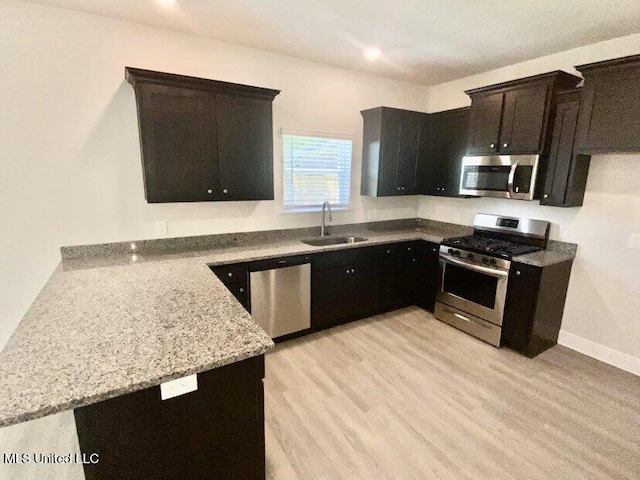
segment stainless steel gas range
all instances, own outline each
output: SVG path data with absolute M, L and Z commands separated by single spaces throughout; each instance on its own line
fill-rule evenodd
M 435 314 L 436 318 L 495 346 L 500 346 L 505 303 L 507 294 L 509 273 L 512 257 L 544 249 L 548 239 L 550 223 L 545 221 L 481 214 L 476 214 L 474 221 L 474 235 L 448 239 L 441 244 L 439 256 L 439 283 L 436 298 Z

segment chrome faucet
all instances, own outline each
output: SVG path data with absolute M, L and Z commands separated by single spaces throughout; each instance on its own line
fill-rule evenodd
M 321 231 L 320 236 L 323 237 L 329 234 L 326 231 L 327 225 L 327 221 L 330 222 L 332 221 L 331 207 L 328 201 L 325 201 L 322 206 L 321 225 Z M 328 209 L 328 221 L 326 214 Z

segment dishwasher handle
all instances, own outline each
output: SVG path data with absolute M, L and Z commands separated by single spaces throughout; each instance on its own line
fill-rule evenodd
M 253 262 L 249 264 L 249 271 L 253 272 L 283 268 L 310 263 L 311 259 L 311 255 L 305 255 L 303 256 L 294 256 L 277 258 Z

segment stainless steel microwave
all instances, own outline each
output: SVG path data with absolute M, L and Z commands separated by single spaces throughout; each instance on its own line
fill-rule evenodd
M 539 160 L 539 155 L 496 155 L 494 156 L 467 156 L 463 158 L 459 193 L 463 195 L 483 196 L 527 200 L 534 200 L 535 189 Z

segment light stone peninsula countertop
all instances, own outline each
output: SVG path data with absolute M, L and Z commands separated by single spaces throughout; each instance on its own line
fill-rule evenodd
M 266 353 L 274 347 L 273 342 L 212 272 L 208 266 L 421 239 L 439 243 L 445 238 L 471 234 L 470 227 L 418 219 L 333 226 L 333 235 L 350 233 L 364 236 L 369 240 L 355 244 L 312 247 L 299 240 L 318 235 L 314 228 L 233 234 L 61 248 L 63 259 L 37 297 L 0 354 L 0 426 L 6 426 L 94 403 L 160 384 L 169 380 L 205 371 Z M 542 251 L 528 263 L 544 265 L 573 258 L 576 250 L 558 248 L 547 256 Z

